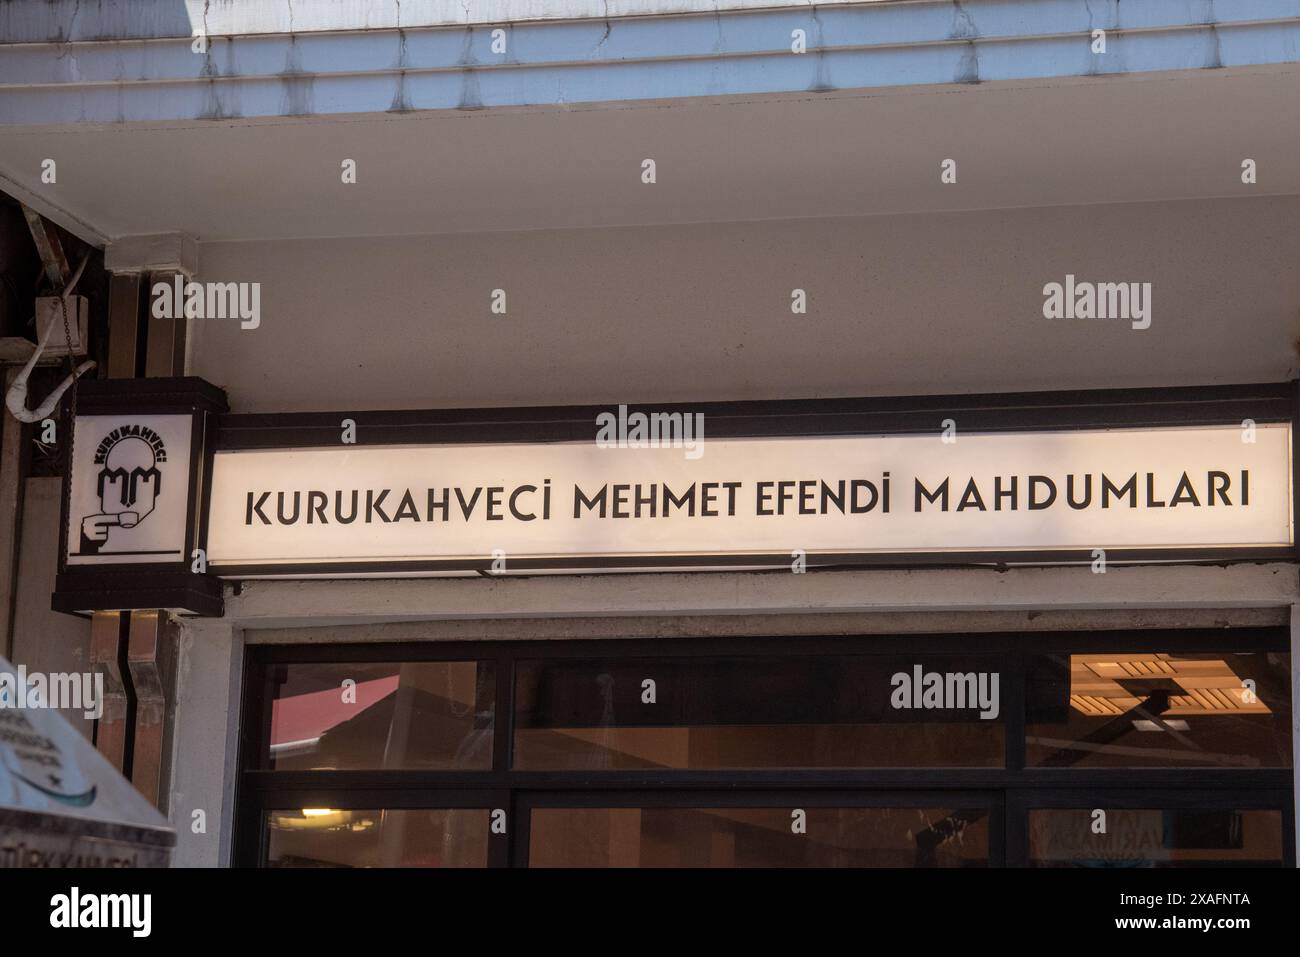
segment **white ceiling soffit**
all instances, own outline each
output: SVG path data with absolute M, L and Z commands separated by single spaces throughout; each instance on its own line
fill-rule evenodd
M 0 3 L 0 187 L 95 243 L 130 235 L 183 232 L 201 241 L 548 229 L 828 217 L 1300 193 L 1300 124 L 1284 122 L 1300 102 L 1300 0 L 1238 0 L 1230 5 L 1169 0 L 994 0 L 886 2 L 693 14 L 700 0 L 610 2 L 610 12 L 675 14 L 617 19 L 533 19 L 588 10 L 582 3 L 500 1 L 485 8 L 528 20 L 505 24 L 505 53 L 493 53 L 493 25 L 394 27 L 395 5 L 311 0 L 282 4 L 103 1 L 95 5 Z M 407 4 L 402 23 L 417 10 L 430 25 L 457 14 L 451 5 Z M 207 50 L 195 54 L 186 24 L 206 10 Z M 958 183 L 940 184 L 939 163 L 957 160 Z M 651 157 L 658 167 L 653 190 L 641 182 L 641 164 Z M 357 162 L 357 183 L 340 185 L 343 160 Z M 1258 163 L 1258 183 L 1241 183 L 1241 163 Z M 795 30 L 804 30 L 809 53 L 789 52 Z M 1093 53 L 1094 29 L 1106 30 L 1106 53 Z M 58 162 L 55 183 L 40 175 L 48 159 Z
M 791 219 L 1300 194 L 1300 123 L 1280 122 L 1300 104 L 1300 66 L 1247 72 L 1225 70 L 1102 81 L 1081 80 L 876 95 L 850 94 L 693 101 L 666 109 L 650 105 L 597 109 L 460 112 L 36 130 L 0 131 L 0 186 L 87 238 L 86 223 L 102 238 L 183 231 L 199 241 L 428 234 Z M 941 163 L 950 157 L 957 162 L 957 183 L 941 183 Z M 356 160 L 356 183 L 341 183 L 342 162 Z M 1257 183 L 1242 183 L 1243 160 L 1256 161 Z M 642 162 L 656 161 L 656 184 L 642 183 Z M 41 182 L 42 163 L 57 162 L 57 182 Z

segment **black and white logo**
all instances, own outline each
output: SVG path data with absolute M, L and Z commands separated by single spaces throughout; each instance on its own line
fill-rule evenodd
M 133 530 L 152 514 L 163 491 L 163 474 L 167 461 L 167 449 L 160 435 L 146 425 L 124 424 L 111 430 L 96 446 L 93 462 L 98 468 L 96 483 L 99 512 L 81 516 L 80 555 L 92 555 L 111 549 L 120 535 L 113 535 L 117 529 Z

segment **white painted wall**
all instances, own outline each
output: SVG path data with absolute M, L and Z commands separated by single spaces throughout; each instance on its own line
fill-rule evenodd
M 262 325 L 249 331 L 228 320 L 192 323 L 192 372 L 226 389 L 235 411 L 342 410 L 745 399 L 1181 385 L 1284 380 L 1296 374 L 1295 337 L 1300 328 L 1300 197 L 1290 197 L 686 226 L 502 233 L 459 236 L 205 244 L 200 247 L 200 279 L 261 282 Z M 1042 318 L 1042 286 L 1071 273 L 1084 280 L 1152 282 L 1153 323 L 1143 332 L 1119 322 L 1053 322 Z M 792 316 L 789 296 L 796 287 L 809 293 L 808 315 Z M 506 290 L 508 315 L 490 313 L 492 289 Z
M 235 785 L 237 781 L 239 712 L 243 657 L 242 635 L 229 621 L 220 619 L 190 619 L 184 623 L 180 636 L 177 682 L 177 699 L 172 742 L 172 775 L 169 817 L 178 837 L 171 861 L 175 867 L 212 867 L 229 865 L 232 847 Z

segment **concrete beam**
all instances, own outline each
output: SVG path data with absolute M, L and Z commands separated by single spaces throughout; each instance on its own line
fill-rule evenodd
M 1021 632 L 1030 644 L 1036 634 L 1073 631 L 1252 628 L 1290 627 L 1291 607 L 1231 609 L 1110 609 L 932 612 L 879 612 L 848 614 L 757 615 L 431 620 L 278 628 L 248 628 L 243 632 L 245 644 L 356 644 L 360 642 L 542 641 L 555 640 L 650 639 L 662 640 L 711 638 L 812 637 L 904 636 L 955 633 L 972 636 Z
M 198 246 L 193 238 L 182 233 L 159 233 L 161 234 L 126 236 L 114 240 L 105 249 L 105 268 L 107 272 L 132 274 L 180 272 L 187 277 L 193 277 L 198 271 Z
M 227 619 L 244 627 L 284 627 L 352 622 L 568 617 L 814 614 L 914 612 L 1034 611 L 1048 609 L 1285 608 L 1300 596 L 1300 570 L 1292 564 L 1270 563 L 1221 566 L 1147 565 L 1110 567 L 1105 574 L 1093 574 L 1088 567 L 826 571 L 798 575 L 787 573 L 615 574 L 599 576 L 540 576 L 524 578 L 289 581 L 244 581 L 239 595 L 226 594 Z

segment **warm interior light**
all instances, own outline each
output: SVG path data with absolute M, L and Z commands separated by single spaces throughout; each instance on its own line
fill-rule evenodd
M 1143 719 L 1131 721 L 1133 726 L 1136 730 L 1143 732 L 1163 732 L 1167 730 L 1172 731 L 1184 732 L 1189 730 L 1189 725 L 1186 721 L 1174 719 L 1165 720 L 1161 722 Z
M 1236 674 L 1226 660 L 1210 658 L 1187 658 L 1165 653 L 1072 655 L 1070 662 L 1070 703 L 1073 709 L 1091 717 L 1120 716 L 1145 703 L 1152 694 L 1144 688 L 1174 688 L 1172 693 L 1167 692 L 1167 704 L 1160 716 L 1167 726 L 1171 717 L 1181 718 L 1230 714 L 1269 714 L 1270 710 L 1255 693 L 1254 685 Z M 1138 730 L 1166 730 L 1141 726 Z
M 341 813 L 338 809 L 318 808 L 304 808 L 301 813 L 305 817 L 318 817 L 332 815 Z

